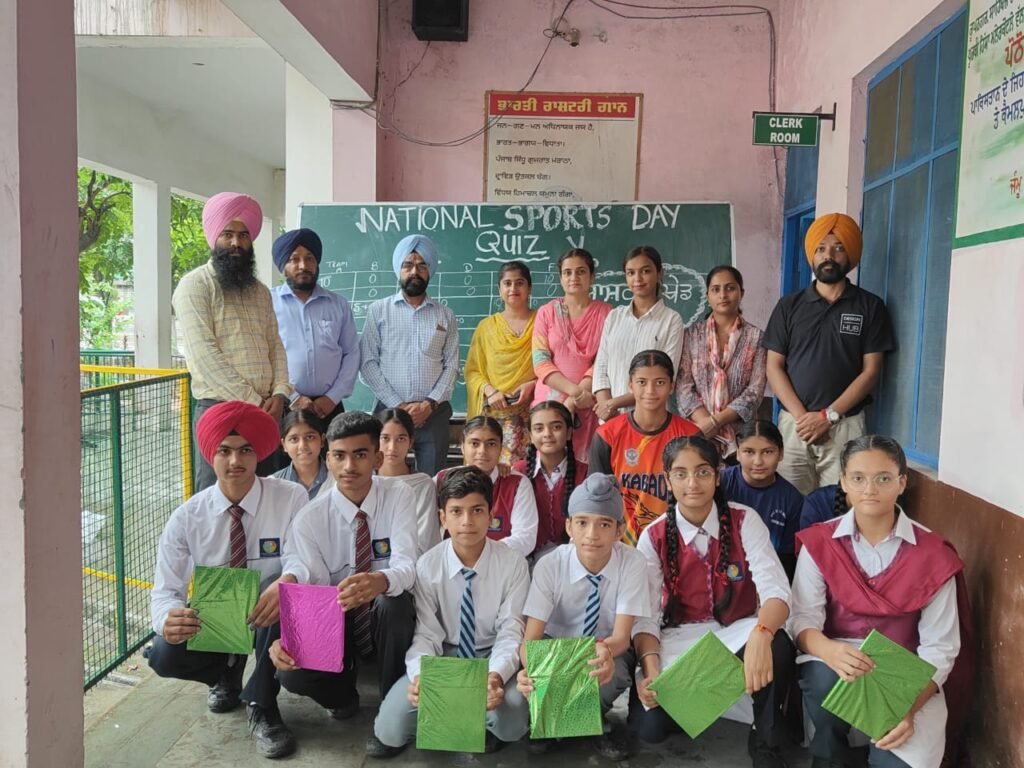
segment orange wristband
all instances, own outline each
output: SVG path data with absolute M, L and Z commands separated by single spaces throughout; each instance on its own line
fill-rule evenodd
M 774 631 L 766 625 L 762 623 L 758 623 L 755 627 L 755 630 L 764 632 L 770 635 L 774 635 L 776 631 Z

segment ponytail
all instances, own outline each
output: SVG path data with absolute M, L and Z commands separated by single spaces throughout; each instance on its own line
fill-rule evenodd
M 721 579 L 724 585 L 724 590 L 721 598 L 713 607 L 713 617 L 721 624 L 721 616 L 730 605 L 732 597 L 732 584 L 728 576 L 728 568 L 730 561 L 733 531 L 732 526 L 732 518 L 727 497 L 723 488 L 720 483 L 715 490 L 714 501 L 718 515 L 719 529 L 719 558 L 715 569 L 718 573 L 715 577 Z

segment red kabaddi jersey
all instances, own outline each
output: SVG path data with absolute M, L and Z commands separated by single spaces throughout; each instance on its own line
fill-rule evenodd
M 640 430 L 633 420 L 631 413 L 619 415 L 599 427 L 594 439 L 591 452 L 590 473 L 601 472 L 614 475 L 622 491 L 625 503 L 626 527 L 623 541 L 634 546 L 644 528 L 667 510 L 668 484 L 663 472 L 662 455 L 665 446 L 676 437 L 700 434 L 700 429 L 692 422 L 673 414 L 669 415 L 661 429 L 648 433 Z

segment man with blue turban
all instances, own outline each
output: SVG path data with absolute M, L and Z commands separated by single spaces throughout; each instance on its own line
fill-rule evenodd
M 371 305 L 367 313 L 360 344 L 362 377 L 376 396 L 375 412 L 387 408 L 400 408 L 409 414 L 415 426 L 413 445 L 418 470 L 433 475 L 443 468 L 447 451 L 449 422 L 452 412 L 450 401 L 459 369 L 459 346 L 457 322 L 453 311 L 427 296 L 427 287 L 440 262 L 436 248 L 427 236 L 415 234 L 402 238 L 393 252 L 393 266 L 399 282 L 399 292 Z
M 344 410 L 342 400 L 352 394 L 359 369 L 358 337 L 351 307 L 345 298 L 318 285 L 319 268 L 323 253 L 323 243 L 312 229 L 302 228 L 289 231 L 278 237 L 272 247 L 273 261 L 287 282 L 271 290 L 280 335 L 286 352 L 290 380 L 295 390 L 290 403 L 291 410 L 309 410 L 328 421 Z

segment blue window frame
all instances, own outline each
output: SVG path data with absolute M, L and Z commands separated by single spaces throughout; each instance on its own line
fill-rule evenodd
M 898 348 L 886 358 L 870 419 L 874 431 L 898 438 L 911 459 L 934 468 L 938 460 L 950 263 L 952 241 L 967 12 L 963 9 L 877 75 L 869 85 L 863 209 L 864 248 L 859 284 L 883 298 L 893 319 Z

